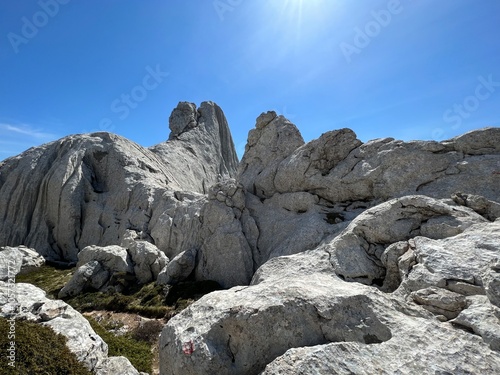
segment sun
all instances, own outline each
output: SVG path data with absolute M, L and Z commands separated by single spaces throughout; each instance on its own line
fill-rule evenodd
M 275 3 L 277 16 L 277 22 L 280 28 L 283 28 L 295 42 L 299 42 L 308 38 L 320 29 L 325 27 L 326 23 L 331 21 L 334 15 L 339 2 L 335 0 L 284 0 L 278 3 Z

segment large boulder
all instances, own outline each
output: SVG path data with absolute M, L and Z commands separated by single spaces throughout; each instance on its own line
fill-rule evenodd
M 112 275 L 116 273 L 127 274 L 133 274 L 133 266 L 132 261 L 126 249 L 115 245 L 105 247 L 93 246 L 88 246 L 78 253 L 78 259 L 77 268 L 72 277 L 58 293 L 58 298 L 65 298 L 74 296 L 88 290 L 99 290 L 106 287 Z
M 162 269 L 157 278 L 157 285 L 173 285 L 178 283 L 186 279 L 190 276 L 194 269 L 196 264 L 197 249 L 190 249 L 182 252 L 175 257 Z
M 382 285 L 387 274 L 387 267 L 390 267 L 390 252 L 396 250 L 387 246 L 418 236 L 423 236 L 428 240 L 453 236 L 463 232 L 466 228 L 478 223 L 488 223 L 488 221 L 472 210 L 442 201 L 424 196 L 407 196 L 385 202 L 364 212 L 354 219 L 344 231 L 330 242 L 325 244 L 324 249 L 331 254 L 331 261 L 338 275 L 349 281 L 353 280 L 368 284 L 378 283 Z M 391 289 L 390 285 L 386 285 L 386 289 Z
M 130 256 L 131 264 L 133 267 L 133 271 L 139 283 L 142 284 L 156 280 L 161 270 L 168 264 L 169 260 L 167 256 L 154 245 L 151 243 L 140 239 L 135 231 L 127 231 L 121 244 L 127 251 Z
M 113 278 L 127 277 L 141 284 L 156 281 L 160 272 L 168 263 L 168 258 L 154 245 L 146 241 L 138 240 L 136 232 L 128 230 L 125 234 L 121 246 L 114 245 L 105 247 L 89 246 L 83 249 L 78 255 L 77 269 L 66 285 L 59 291 L 58 298 L 65 298 L 77 295 L 88 290 L 102 290 L 111 288 L 122 292 L 123 284 L 111 285 Z

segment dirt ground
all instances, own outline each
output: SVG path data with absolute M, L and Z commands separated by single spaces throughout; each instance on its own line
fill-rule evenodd
M 146 322 L 156 320 L 166 325 L 166 321 L 159 319 L 151 319 L 140 316 L 136 314 L 126 313 L 119 313 L 108 311 L 93 311 L 84 313 L 83 315 L 91 317 L 99 323 L 110 332 L 114 333 L 116 335 L 123 335 L 134 330 Z M 159 340 L 156 340 L 155 344 L 150 348 L 154 356 L 153 365 L 153 371 L 151 375 L 159 375 Z

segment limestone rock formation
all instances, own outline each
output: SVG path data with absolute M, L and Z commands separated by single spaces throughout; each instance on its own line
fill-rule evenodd
M 458 191 L 470 194 L 480 195 L 488 199 L 497 200 L 499 196 L 498 187 L 500 154 L 498 149 L 500 142 L 500 128 L 484 128 L 445 142 L 423 141 L 403 142 L 391 138 L 379 139 L 360 145 L 350 130 L 343 130 L 324 134 L 319 139 L 297 149 L 280 163 L 274 182 L 278 192 L 308 191 L 332 202 L 357 201 L 392 198 L 413 194 L 421 194 L 436 198 L 445 198 Z M 328 155 L 328 150 L 339 148 L 336 154 Z
M 224 287 L 230 287 L 236 285 L 244 285 L 249 283 L 254 271 L 254 267 L 251 247 L 245 235 L 242 221 L 246 218 L 251 221 L 245 208 L 245 196 L 243 188 L 232 179 L 223 183 L 219 183 L 213 186 L 208 195 L 208 201 L 202 212 L 203 223 L 201 229 L 200 235 L 203 240 L 198 252 L 198 262 L 195 272 L 197 280 L 214 280 Z
M 296 127 L 283 116 L 277 116 L 276 112 L 271 111 L 262 114 L 257 118 L 256 127 L 249 132 L 247 144 L 245 148 L 245 153 L 239 165 L 238 174 L 238 179 L 243 185 L 245 189 L 251 193 L 260 197 L 271 197 L 276 191 L 274 184 L 275 177 L 279 163 L 288 156 L 296 149 L 304 144 L 304 140 Z
M 0 281 L 6 281 L 10 278 L 14 278 L 18 274 L 28 273 L 41 266 L 45 263 L 45 259 L 42 257 L 34 250 L 21 245 L 17 247 L 0 247 Z
M 481 276 L 491 267 L 491 261 L 500 251 L 500 223 L 487 221 L 475 212 L 448 205 L 452 201 L 438 201 L 430 198 L 409 196 L 377 206 L 361 215 L 336 238 L 347 236 L 373 241 L 374 236 L 388 247 L 393 243 L 401 243 L 401 227 L 406 227 L 409 246 L 398 256 L 401 281 L 395 292 L 384 293 L 381 286 L 344 281 L 345 264 L 332 257 L 333 242 L 304 253 L 271 259 L 257 271 L 250 286 L 212 293 L 206 296 L 172 319 L 163 330 L 160 343 L 162 374 L 197 374 L 206 371 L 219 374 L 341 374 L 404 373 L 495 373 L 500 371 L 500 354 L 498 346 L 500 331 L 500 310 L 486 298 Z M 441 220 L 432 223 L 430 219 L 422 221 L 432 228 L 426 234 L 439 234 L 435 239 L 421 236 L 424 226 L 419 220 L 430 213 Z M 350 241 L 354 262 L 365 264 L 357 241 Z M 435 231 L 443 223 L 453 223 L 456 230 Z M 420 226 L 419 231 L 412 232 L 407 217 Z M 377 219 L 386 223 L 376 230 Z M 393 214 L 376 214 L 386 211 Z M 339 245 L 340 250 L 348 245 Z
M 206 192 L 210 186 L 224 176 L 229 177 L 236 173 L 237 159 L 226 119 L 218 106 L 207 101 L 194 113 L 197 123 L 180 129 L 178 112 L 187 105 L 181 102 L 171 117 L 172 138 L 148 150 L 119 136 L 107 133 L 96 133 L 84 135 L 73 135 L 39 147 L 31 149 L 16 157 L 0 162 L 0 246 L 16 246 L 22 244 L 34 248 L 47 259 L 77 261 L 77 252 L 89 245 L 107 246 L 119 244 L 126 230 L 131 229 L 141 232 L 163 243 L 162 232 L 168 230 L 161 219 L 169 208 L 174 211 L 179 202 L 174 191 Z
M 140 372 L 135 369 L 128 359 L 122 356 L 115 356 L 113 357 L 108 357 L 102 361 L 98 368 L 96 368 L 95 375 L 113 375 L 117 374 L 124 375 L 148 375 L 145 373 Z

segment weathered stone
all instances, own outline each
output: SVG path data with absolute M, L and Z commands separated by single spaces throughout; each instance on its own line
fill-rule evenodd
M 139 373 L 133 366 L 128 359 L 122 356 L 117 356 L 115 357 L 109 357 L 103 360 L 99 367 L 95 370 L 95 375 L 114 375 L 118 374 L 123 375 L 141 375 L 145 373 Z
M 453 324 L 472 331 L 482 337 L 485 342 L 489 344 L 490 348 L 500 352 L 500 309 L 488 303 L 487 297 L 483 296 L 473 296 L 468 298 L 469 305 L 467 309 L 462 310 L 458 316 L 450 322 Z
M 462 374 L 493 374 L 500 371 L 499 354 L 489 349 L 478 337 L 456 330 L 450 329 L 422 319 L 418 319 L 412 324 L 393 330 L 393 338 L 388 341 L 373 345 L 368 345 L 356 342 L 332 343 L 310 347 L 297 348 L 291 349 L 268 365 L 260 375 L 304 374 L 325 375 L 335 374 L 344 375 L 400 374 L 404 375 L 423 374 L 429 375 Z
M 99 261 L 91 261 L 79 267 L 68 282 L 58 293 L 58 298 L 65 298 L 74 296 L 79 294 L 90 288 L 98 290 L 106 284 L 111 275 L 110 271 L 103 266 Z
M 476 223 L 488 223 L 485 219 L 471 210 L 464 208 L 450 205 L 442 201 L 423 196 L 408 196 L 388 201 L 366 211 L 354 219 L 344 231 L 324 247 L 331 253 L 331 260 L 337 274 L 348 280 L 354 280 L 368 284 L 383 282 L 386 272 L 382 259 L 386 247 L 396 242 L 410 239 L 410 238 L 424 234 L 433 238 L 440 238 L 456 235 Z
M 414 255 L 415 264 L 411 268 L 397 292 L 405 293 L 433 286 L 443 288 L 466 295 L 470 295 L 475 291 L 479 294 L 485 294 L 485 285 L 482 280 L 492 261 L 497 258 L 500 246 L 500 222 L 475 224 L 460 234 L 452 237 L 436 240 L 423 237 L 417 237 L 410 240 L 410 248 Z M 460 286 L 457 282 L 470 285 L 469 289 Z
M 6 281 L 10 278 L 14 278 L 18 274 L 28 273 L 43 265 L 45 263 L 45 259 L 37 253 L 34 249 L 30 249 L 24 246 L 12 247 L 0 247 L 0 281 Z
M 180 183 L 177 189 L 202 193 L 206 193 L 209 187 L 218 181 L 222 177 L 234 177 L 238 166 L 238 162 L 231 134 L 224 113 L 218 105 L 212 102 L 203 102 L 197 110 L 193 103 L 180 102 L 171 115 L 169 121 L 171 133 L 168 141 L 150 148 L 161 160 L 176 181 Z
M 429 287 L 411 293 L 410 296 L 414 302 L 420 305 L 427 310 L 436 315 L 442 315 L 449 319 L 456 318 L 459 314 L 466 306 L 466 300 L 464 296 L 454 292 L 449 291 L 445 289 L 436 287 Z
M 315 248 L 323 241 L 340 233 L 355 216 L 364 210 L 362 209 L 355 210 L 348 212 L 334 206 L 322 204 L 317 196 L 306 192 L 276 194 L 271 198 L 262 201 L 253 195 L 247 193 L 247 208 L 258 229 L 258 237 L 253 248 L 255 268 L 257 268 L 273 257 L 294 254 Z
M 492 146 L 492 140 L 500 138 L 500 128 L 489 128 L 471 132 L 466 135 L 441 143 L 430 141 L 403 142 L 388 138 L 375 140 L 361 145 L 352 131 L 345 129 L 327 133 L 318 139 L 298 148 L 279 164 L 274 181 L 276 190 L 281 193 L 303 191 L 313 193 L 331 202 L 337 202 L 381 199 L 385 200 L 406 195 L 421 194 L 437 198 L 445 198 L 457 191 L 461 191 L 483 196 L 494 201 L 500 196 L 497 171 L 500 161 L 500 155 L 497 146 Z
M 131 262 L 126 248 L 115 245 L 105 247 L 93 246 L 89 246 L 83 249 L 78 255 L 78 259 L 77 268 L 92 261 L 98 261 L 106 268 L 114 272 L 132 272 Z
M 191 250 L 186 250 L 179 254 L 173 259 L 162 270 L 159 274 L 157 280 L 157 284 L 162 285 L 172 285 L 184 280 L 190 276 L 194 269 L 196 265 L 196 258 L 197 252 L 196 248 Z
M 227 291 L 214 292 L 198 301 L 195 308 L 189 308 L 172 319 L 162 332 L 160 343 L 161 374 L 198 374 L 202 373 L 225 374 L 258 374 L 266 364 L 292 347 L 318 345 L 333 341 L 350 341 L 368 343 L 382 342 L 391 339 L 391 331 L 380 319 L 377 313 L 377 303 L 362 292 L 363 286 L 351 287 L 341 281 L 335 281 L 331 276 L 313 274 L 308 276 L 306 284 L 299 278 L 288 278 L 277 284 L 264 282 L 249 288 L 237 287 Z
M 452 199 L 458 204 L 469 207 L 483 216 L 489 220 L 493 221 L 500 217 L 500 203 L 495 202 L 478 195 L 474 195 L 464 194 L 458 192 L 452 195 Z
M 169 260 L 164 253 L 159 250 L 156 246 L 146 241 L 137 240 L 127 244 L 135 275 L 139 283 L 143 284 L 152 281 L 156 280 L 161 270 L 168 264 Z
M 214 280 L 224 287 L 229 287 L 237 285 L 245 285 L 249 283 L 254 272 L 254 265 L 252 255 L 252 250 L 244 234 L 242 222 L 239 220 L 244 211 L 244 195 L 242 186 L 235 185 L 234 179 L 214 185 L 209 195 L 209 201 L 202 210 L 203 223 L 200 234 L 203 241 L 198 251 L 198 263 L 194 273 L 197 280 Z M 221 201 L 216 198 L 222 195 L 226 198 Z

